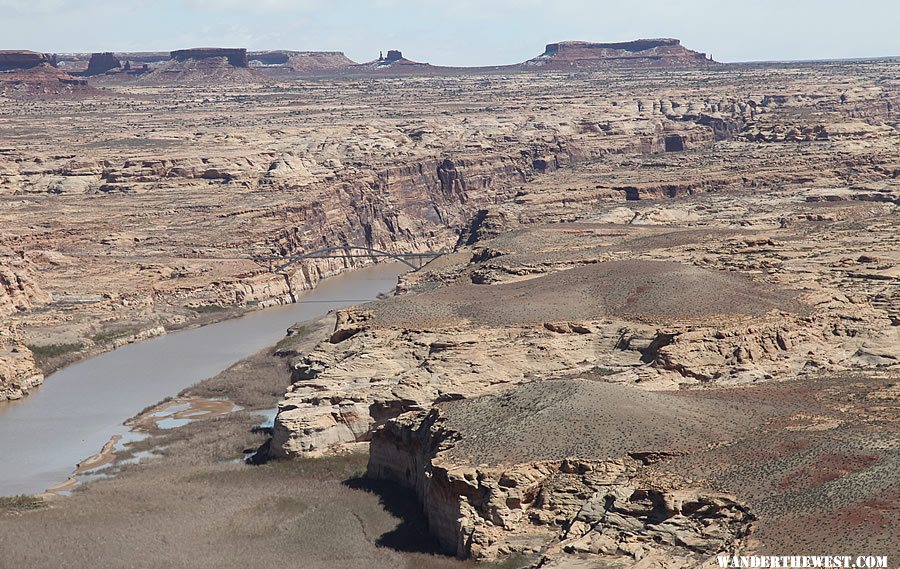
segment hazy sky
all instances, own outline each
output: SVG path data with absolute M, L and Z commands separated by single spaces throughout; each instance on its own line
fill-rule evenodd
M 720 61 L 811 59 L 900 55 L 900 0 L 556 0 L 0 0 L 0 49 L 29 49 L 49 52 L 94 51 L 160 51 L 199 46 L 247 47 L 253 49 L 340 50 L 359 62 L 374 59 L 380 50 L 401 49 L 408 58 L 443 65 L 479 65 L 516 63 L 540 54 L 545 43 L 564 40 L 617 41 L 648 37 L 678 37 L 687 47 L 710 53 Z

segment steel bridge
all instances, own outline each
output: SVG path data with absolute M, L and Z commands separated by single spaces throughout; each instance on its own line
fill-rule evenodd
M 68 256 L 86 258 L 123 259 L 135 259 L 158 260 L 162 258 L 196 259 L 213 261 L 220 260 L 251 260 L 262 265 L 267 265 L 271 272 L 278 273 L 303 260 L 320 259 L 339 259 L 366 258 L 370 259 L 387 258 L 401 262 L 414 270 L 419 269 L 430 260 L 448 254 L 444 251 L 438 252 L 393 253 L 366 246 L 344 245 L 323 248 L 299 255 L 279 256 L 250 255 L 246 256 L 174 256 L 162 254 L 156 255 L 105 254 L 93 253 L 63 253 Z
M 382 258 L 389 258 L 403 263 L 414 270 L 421 268 L 428 261 L 447 253 L 441 252 L 407 253 L 393 253 L 369 247 L 361 246 L 346 245 L 323 248 L 299 255 L 276 257 L 272 256 L 262 257 L 258 256 L 252 258 L 258 262 L 268 262 L 270 272 L 279 273 L 293 265 L 304 260 L 316 259 Z

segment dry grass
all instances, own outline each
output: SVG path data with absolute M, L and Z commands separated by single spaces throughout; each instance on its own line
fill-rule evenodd
M 181 395 L 208 398 L 226 398 L 246 409 L 256 410 L 273 409 L 290 385 L 290 357 L 310 349 L 326 335 L 326 330 L 330 330 L 333 325 L 333 318 L 325 318 L 319 321 L 299 324 L 291 328 L 293 334 L 281 340 L 275 348 L 267 348 L 250 357 L 235 364 L 215 377 L 201 382 L 183 391 Z

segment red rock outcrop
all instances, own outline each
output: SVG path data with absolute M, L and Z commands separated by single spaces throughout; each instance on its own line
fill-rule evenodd
M 10 69 L 0 72 L 0 94 L 14 98 L 29 98 L 81 94 L 92 92 L 86 80 L 77 78 L 51 65 L 52 58 L 48 58 L 42 63 L 34 67 Z
M 51 56 L 38 52 L 22 50 L 0 50 L 0 71 L 5 71 L 22 70 L 35 68 L 45 64 L 53 64 L 56 60 Z
M 269 51 L 249 52 L 249 59 L 253 68 L 270 75 L 298 74 L 303 75 L 329 74 L 342 71 L 356 64 L 342 52 L 336 52 L 290 51 L 279 50 L 275 51 Z
M 171 52 L 171 59 L 175 61 L 184 62 L 190 60 L 201 60 L 215 58 L 225 58 L 231 66 L 236 67 L 245 68 L 249 67 L 249 61 L 246 48 L 193 48 L 191 49 L 177 50 Z
M 683 47 L 679 40 L 670 38 L 641 39 L 628 42 L 612 43 L 595 43 L 576 41 L 570 41 L 548 44 L 543 55 L 523 63 L 524 67 L 570 68 L 588 69 L 600 67 L 619 66 L 690 66 L 715 64 L 715 62 L 704 53 L 697 52 Z
M 400 50 L 388 50 L 387 55 L 380 53 L 378 59 L 365 63 L 352 66 L 350 71 L 359 72 L 369 72 L 373 71 L 382 72 L 388 71 L 394 73 L 405 73 L 411 71 L 417 73 L 433 73 L 438 74 L 456 70 L 457 71 L 464 70 L 461 68 L 441 67 L 433 66 L 427 63 L 418 62 L 405 58 Z
M 111 52 L 105 52 L 103 53 L 94 53 L 91 57 L 85 75 L 90 76 L 99 75 L 115 69 L 121 68 L 122 64 L 118 58 Z
M 242 48 L 196 48 L 171 52 L 171 60 L 152 67 L 141 80 L 146 83 L 163 85 L 168 84 L 210 84 L 233 83 L 254 83 L 265 78 L 250 68 L 247 50 Z

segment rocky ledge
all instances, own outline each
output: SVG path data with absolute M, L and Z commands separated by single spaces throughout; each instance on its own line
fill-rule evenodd
M 715 554 L 741 549 L 754 517 L 747 506 L 731 496 L 673 477 L 650 472 L 648 466 L 668 456 L 685 454 L 708 443 L 726 441 L 749 421 L 728 421 L 729 407 L 700 402 L 698 406 L 670 394 L 641 393 L 626 387 L 584 380 L 536 382 L 494 396 L 442 404 L 431 410 L 405 414 L 374 433 L 367 476 L 399 484 L 416 494 L 425 511 L 430 529 L 445 553 L 464 558 L 495 561 L 516 553 L 533 559 L 533 567 L 571 566 L 572 561 L 619 568 L 643 560 L 642 567 L 695 568 Z

